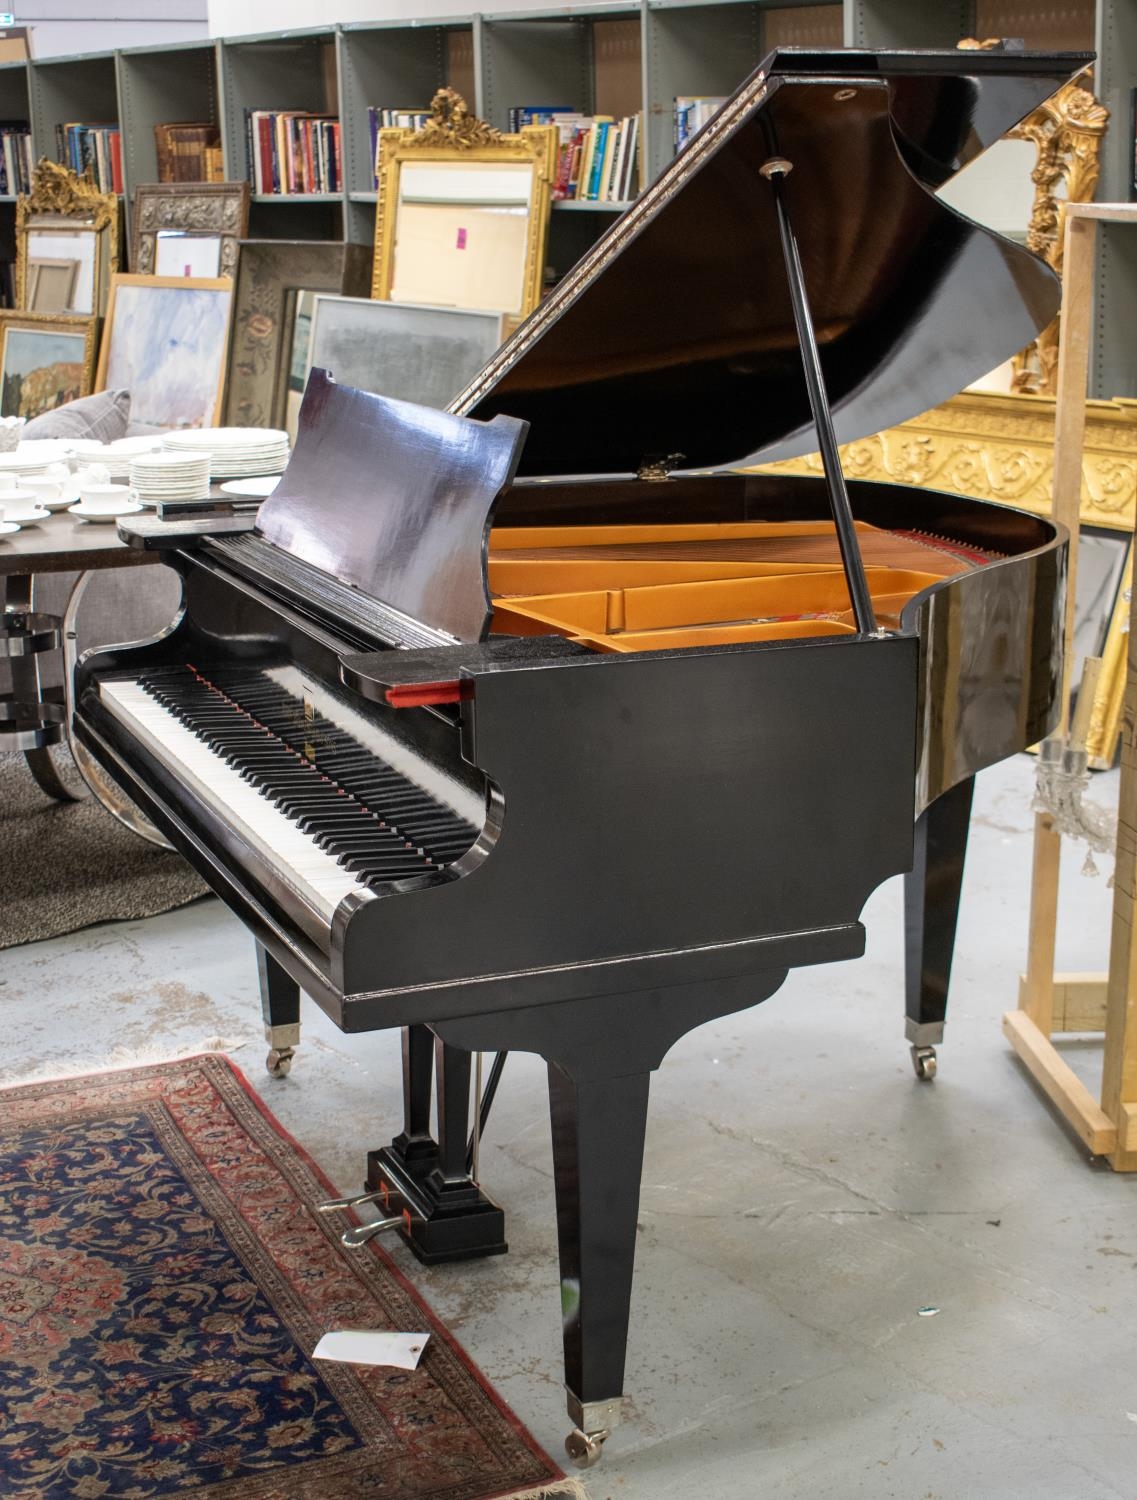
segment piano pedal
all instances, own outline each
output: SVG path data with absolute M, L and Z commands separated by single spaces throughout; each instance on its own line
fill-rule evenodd
M 353 1226 L 341 1234 L 340 1242 L 346 1249 L 360 1249 L 381 1234 L 393 1230 L 400 1230 L 410 1234 L 412 1227 L 412 1216 L 408 1209 L 404 1208 L 398 1212 L 369 1223 Z M 365 1204 L 380 1202 L 386 1208 L 390 1208 L 390 1194 L 385 1185 L 378 1189 L 360 1194 L 323 1201 L 315 1206 L 316 1212 L 321 1214 L 339 1212 L 356 1208 Z
M 929 1045 L 912 1045 L 911 1050 L 911 1057 L 916 1076 L 922 1081 L 933 1081 L 937 1071 L 937 1058 L 936 1049 Z
M 410 1163 L 396 1150 L 389 1147 L 368 1153 L 367 1187 L 392 1211 L 399 1205 L 409 1212 L 402 1238 L 421 1263 L 431 1265 L 506 1253 L 504 1212 L 471 1177 L 448 1183 L 437 1170 L 423 1172 L 424 1163 Z

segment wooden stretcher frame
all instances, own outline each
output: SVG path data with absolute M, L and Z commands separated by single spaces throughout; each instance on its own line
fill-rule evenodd
M 1109 966 L 1106 974 L 1055 974 L 1054 967 L 1062 838 L 1048 812 L 1037 813 L 1035 824 L 1027 972 L 1020 981 L 1018 1008 L 1003 1015 L 1003 1029 L 1027 1069 L 1092 1154 L 1105 1156 L 1116 1171 L 1137 1171 L 1137 935 L 1134 931 L 1137 861 L 1137 630 L 1128 631 L 1117 845 Z M 1064 734 L 1069 718 L 1069 669 L 1076 573 L 1094 259 L 1099 222 L 1137 227 L 1137 204 L 1073 203 L 1067 205 L 1054 459 L 1053 516 L 1069 529 L 1071 538 L 1065 630 L 1066 653 L 1059 732 Z M 1102 1091 L 1097 1101 L 1055 1048 L 1053 1035 L 1071 1031 L 1104 1033 Z

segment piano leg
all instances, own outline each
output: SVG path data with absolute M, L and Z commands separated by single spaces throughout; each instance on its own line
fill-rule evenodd
M 285 1078 L 290 1070 L 294 1053 L 300 1039 L 300 991 L 298 985 L 263 946 L 257 943 L 257 964 L 266 1039 L 270 1047 L 265 1066 L 272 1077 Z
M 587 1468 L 599 1459 L 604 1441 L 620 1419 L 650 1075 L 677 1039 L 705 1021 L 753 1006 L 778 990 L 787 971 L 770 969 L 645 991 L 587 997 L 563 1003 L 490 1012 L 434 1023 L 431 1030 L 457 1048 L 490 1050 L 507 1039 L 511 1050 L 536 1052 L 548 1065 L 561 1281 L 566 1387 L 569 1416 L 575 1424 L 565 1448 L 576 1465 Z
M 588 1468 L 599 1459 L 603 1442 L 620 1419 L 650 1076 L 647 1072 L 619 1078 L 575 1082 L 550 1061 L 548 1069 L 556 1193 L 566 1385 L 570 1418 L 576 1425 L 565 1447 L 575 1464 Z
M 368 1153 L 367 1190 L 387 1192 L 383 1203 L 393 1211 L 405 1205 L 411 1212 L 410 1229 L 401 1235 L 419 1260 L 428 1265 L 505 1253 L 504 1211 L 481 1191 L 467 1169 L 467 1135 L 470 1107 L 470 1053 L 436 1040 L 426 1026 L 412 1025 L 403 1030 L 404 1129 L 389 1146 Z M 433 1073 L 438 1072 L 438 1141 L 430 1133 L 430 1108 Z
M 906 992 L 906 1032 L 917 1077 L 930 1081 L 936 1074 L 936 1044 L 942 1042 L 974 785 L 973 776 L 959 783 L 927 807 L 916 824 L 914 869 L 905 878 Z

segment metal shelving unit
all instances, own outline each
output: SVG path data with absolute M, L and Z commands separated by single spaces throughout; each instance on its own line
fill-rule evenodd
M 482 117 L 504 130 L 512 106 L 539 103 L 618 115 L 642 109 L 644 172 L 650 182 L 672 158 L 672 105 L 676 94 L 729 94 L 773 45 L 895 47 L 952 46 L 965 35 L 1024 35 L 1027 46 L 1093 48 L 1099 53 L 1095 90 L 1111 111 L 1099 197 L 1129 199 L 1133 176 L 1131 114 L 1137 79 L 1137 0 L 857 0 L 820 4 L 812 0 L 612 0 L 596 4 L 413 20 L 379 21 L 0 65 L 0 119 L 30 120 L 35 155 L 55 156 L 55 125 L 71 120 L 118 122 L 122 128 L 125 192 L 156 177 L 153 125 L 174 119 L 218 121 L 228 177 L 247 176 L 245 109 L 271 107 L 336 112 L 342 122 L 343 192 L 323 195 L 257 195 L 251 206 L 251 233 L 258 237 L 371 241 L 375 209 L 368 107 L 424 107 L 440 84 L 455 86 Z M 1137 396 L 1137 344 L 1128 333 L 1137 323 L 1137 240 L 1106 227 L 1101 234 L 1091 370 L 1092 394 Z M 549 258 L 559 273 L 589 246 L 626 204 L 556 203 Z M 0 247 L 10 236 L 14 206 L 0 198 Z

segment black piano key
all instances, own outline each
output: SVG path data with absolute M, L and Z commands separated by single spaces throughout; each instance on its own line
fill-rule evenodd
M 319 714 L 306 713 L 300 700 L 261 674 L 229 668 L 207 675 L 182 667 L 148 673 L 143 685 L 203 741 L 288 816 L 308 836 L 369 884 L 420 872 L 462 856 L 476 838 L 477 830 L 406 776 L 386 765 L 347 732 Z

